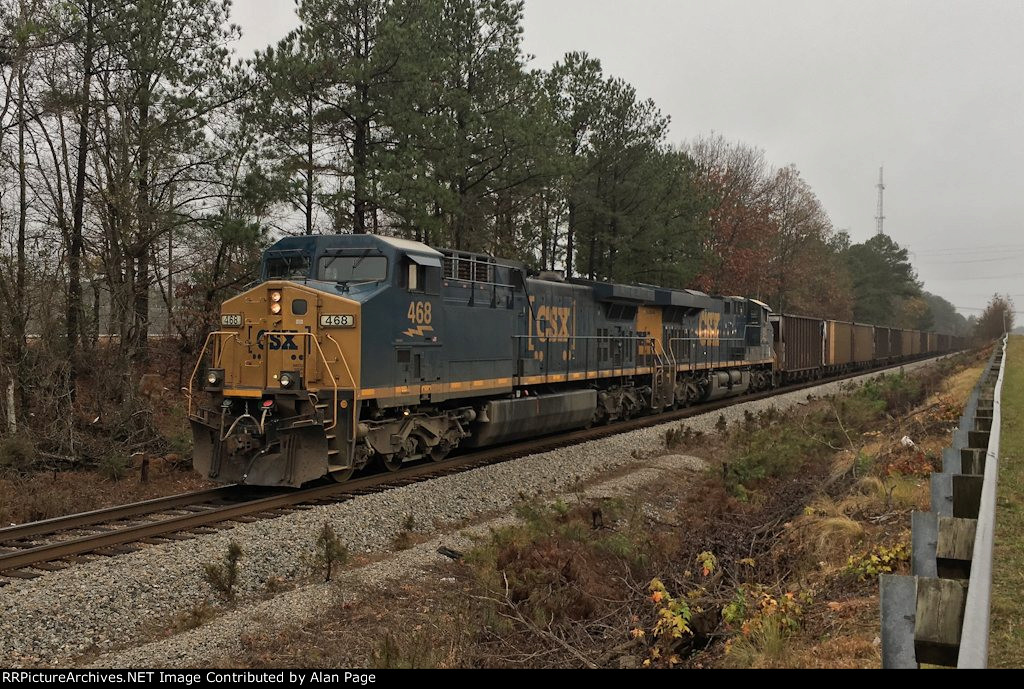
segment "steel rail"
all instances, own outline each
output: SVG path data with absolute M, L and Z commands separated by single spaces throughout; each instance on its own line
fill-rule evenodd
M 163 511 L 229 497 L 239 489 L 238 485 L 232 484 L 209 489 L 172 495 L 124 505 L 100 509 L 16 525 L 0 529 L 0 544 L 32 537 L 85 527 L 137 516 L 158 513 Z
M 850 372 L 844 375 L 777 388 L 759 393 L 731 397 L 679 410 L 638 417 L 627 421 L 489 448 L 434 463 L 419 464 L 400 470 L 286 493 L 150 523 L 137 525 L 51 544 L 47 544 L 0 555 L 0 574 L 95 551 L 250 516 L 326 499 L 351 499 L 360 495 L 406 485 L 488 464 L 494 464 L 568 445 L 602 438 L 712 412 L 728 407 L 887 370 L 898 369 L 912 361 L 907 361 L 895 366 L 884 366 Z M 120 508 L 110 508 L 96 512 L 114 511 Z

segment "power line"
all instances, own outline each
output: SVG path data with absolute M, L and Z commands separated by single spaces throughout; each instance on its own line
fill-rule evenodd
M 1024 251 L 1021 251 L 998 257 L 974 259 L 963 259 L 939 260 L 935 261 L 931 260 L 918 261 L 919 264 L 926 265 L 951 264 L 974 263 L 994 262 L 1011 260 L 1019 262 Z
M 1024 277 L 1024 274 L 1020 273 L 1016 273 L 1012 274 L 991 276 L 952 277 L 945 277 L 929 280 L 932 282 L 959 281 L 982 280 L 1011 279 Z
M 983 308 L 975 307 L 968 307 L 954 306 L 954 308 L 960 310 L 979 311 L 984 312 L 988 307 Z M 1009 312 L 1016 314 L 1023 313 L 1020 311 L 1012 310 Z
M 953 254 L 957 255 L 964 254 L 990 253 L 1008 251 L 1024 251 L 1024 244 L 1009 244 L 977 245 L 973 245 L 958 247 L 946 247 L 925 249 L 917 252 L 919 255 L 936 256 Z

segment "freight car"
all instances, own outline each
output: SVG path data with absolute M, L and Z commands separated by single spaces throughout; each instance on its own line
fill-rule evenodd
M 786 383 L 817 378 L 823 374 L 825 363 L 825 328 L 823 319 L 787 314 L 770 314 L 770 320 L 773 330 L 773 341 L 776 360 L 776 375 L 778 383 Z
M 374 461 L 393 471 L 407 462 L 424 459 L 440 461 L 454 448 L 487 445 L 590 425 L 771 387 L 775 365 L 768 305 L 742 297 L 713 297 L 696 291 L 561 278 L 555 274 L 530 275 L 521 264 L 480 254 L 436 250 L 418 242 L 368 235 L 285 237 L 264 252 L 260 284 L 222 303 L 219 329 L 210 333 L 189 383 L 188 412 L 195 440 L 194 467 L 216 481 L 294 486 L 328 475 L 340 481 Z
M 775 373 L 776 381 L 781 384 L 818 377 L 822 374 L 845 373 L 962 349 L 966 344 L 964 338 L 946 335 L 787 314 L 772 314 L 773 338 L 777 362 Z

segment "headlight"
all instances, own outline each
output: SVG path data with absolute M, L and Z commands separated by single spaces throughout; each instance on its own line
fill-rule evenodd
M 224 369 L 209 369 L 206 375 L 206 379 L 207 388 L 215 389 L 223 386 L 224 378 Z
M 300 378 L 298 374 L 294 372 L 282 372 L 279 377 L 279 383 L 282 389 L 295 389 L 300 387 Z
M 270 290 L 269 295 L 270 305 L 269 309 L 271 314 L 278 315 L 282 312 L 282 307 L 281 303 L 282 299 L 282 291 L 274 289 L 276 290 Z

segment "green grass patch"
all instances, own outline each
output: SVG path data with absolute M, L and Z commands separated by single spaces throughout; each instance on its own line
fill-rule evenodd
M 1007 367 L 1003 384 L 1001 413 L 1002 417 L 995 540 L 990 642 L 990 667 L 1017 668 L 1024 667 L 1024 598 L 1019 594 L 1024 588 L 1024 360 L 1024 336 L 1010 336 L 1007 358 Z
M 838 450 L 852 450 L 860 453 L 858 446 L 864 433 L 877 427 L 881 420 L 903 414 L 922 402 L 930 386 L 921 376 L 900 374 L 882 375 L 844 394 L 828 398 L 807 411 L 794 410 L 781 414 L 772 408 L 760 415 L 747 414 L 742 422 L 729 428 L 723 477 L 727 488 L 733 496 L 746 500 L 766 480 L 791 476 L 797 473 L 810 462 L 817 461 Z M 857 459 L 859 469 L 866 471 L 873 463 L 873 458 L 864 456 Z

